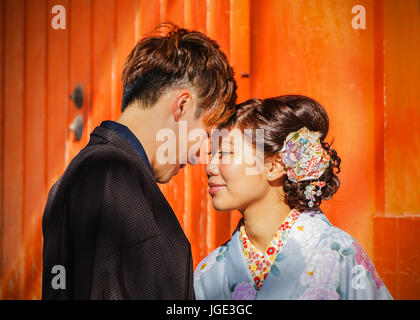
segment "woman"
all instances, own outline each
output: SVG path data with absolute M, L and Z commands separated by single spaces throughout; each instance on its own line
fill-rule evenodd
M 331 224 L 319 207 L 322 201 L 330 199 L 337 191 L 340 184 L 337 174 L 340 170 L 340 159 L 335 151 L 324 140 L 329 130 L 329 119 L 323 107 L 312 99 L 304 96 L 288 95 L 263 100 L 253 99 L 239 105 L 236 120 L 227 127 L 231 133 L 240 131 L 243 138 L 245 148 L 232 148 L 232 133 L 229 139 L 222 138 L 217 152 L 206 166 L 213 206 L 220 211 L 240 210 L 242 218 L 230 240 L 215 250 L 199 263 L 194 275 L 194 286 L 197 299 L 393 299 L 364 251 L 351 236 Z M 243 150 L 250 146 L 255 154 L 254 163 L 249 162 L 250 154 Z M 256 170 L 251 174 L 250 167 L 255 165 L 263 158 L 261 170 Z M 258 129 L 263 129 L 263 140 L 258 141 Z

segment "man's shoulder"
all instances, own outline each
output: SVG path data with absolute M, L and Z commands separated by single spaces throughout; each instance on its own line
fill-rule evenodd
M 61 176 L 50 190 L 52 194 L 59 190 L 69 191 L 75 189 L 90 189 L 89 193 L 92 194 L 95 188 L 102 190 L 105 182 L 109 175 L 120 176 L 122 172 L 126 172 L 125 176 L 130 176 L 134 179 L 135 174 L 137 177 L 141 171 L 135 161 L 125 156 L 121 150 L 114 146 L 109 144 L 96 144 L 94 145 L 88 145 L 81 150 L 71 161 Z
M 84 148 L 73 158 L 66 170 L 69 173 L 96 172 L 100 171 L 101 172 L 108 171 L 138 167 L 135 161 L 129 157 L 120 149 L 110 144 L 96 144 L 94 145 L 88 145 Z

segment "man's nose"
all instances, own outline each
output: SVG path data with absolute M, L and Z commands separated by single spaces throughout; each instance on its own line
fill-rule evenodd
M 190 151 L 188 156 L 187 159 L 188 164 L 193 165 L 200 163 L 204 164 L 206 160 L 201 158 L 201 155 L 206 153 L 201 152 L 202 146 L 201 144 L 200 148 L 195 151 L 193 150 Z

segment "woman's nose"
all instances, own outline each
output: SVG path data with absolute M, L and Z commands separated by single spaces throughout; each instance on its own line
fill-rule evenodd
M 207 165 L 206 168 L 206 172 L 208 177 L 210 176 L 219 175 L 219 167 L 211 160 L 215 159 L 213 157 Z

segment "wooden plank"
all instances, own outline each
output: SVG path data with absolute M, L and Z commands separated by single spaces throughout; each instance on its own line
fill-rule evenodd
M 112 77 L 112 98 L 111 117 L 113 120 L 117 120 L 121 114 L 122 87 L 122 71 L 127 57 L 135 45 L 135 33 L 137 0 L 128 0 L 120 3 L 115 8 L 115 15 L 116 19 L 115 24 L 115 41 L 113 54 Z
M 68 131 L 67 141 L 68 149 L 68 155 L 66 164 L 68 164 L 74 157 L 88 142 L 90 135 L 87 124 L 89 114 L 91 98 L 91 83 L 90 79 L 91 61 L 88 57 L 91 56 L 91 2 L 83 0 L 73 0 L 70 4 L 68 15 L 69 27 L 69 92 L 69 96 L 77 86 L 81 85 L 83 89 L 83 104 L 80 109 L 75 104 L 73 100 L 68 99 L 68 109 L 67 126 L 68 128 L 77 116 L 82 115 L 84 124 L 83 127 L 83 133 L 79 142 L 72 131 Z
M 383 35 L 384 23 L 383 0 L 376 0 L 374 3 L 374 42 L 375 46 L 374 51 L 374 64 L 375 86 L 374 90 L 375 108 L 375 186 L 375 215 L 383 215 L 385 212 L 385 149 L 384 136 L 384 123 L 385 119 L 384 108 L 384 33 Z
M 385 136 L 384 142 L 385 148 L 385 214 L 399 215 L 406 214 L 420 214 L 420 190 L 418 183 L 420 176 L 420 170 L 418 170 L 418 161 L 420 157 L 420 132 L 419 128 L 420 116 L 420 110 L 418 102 L 420 98 L 420 63 L 418 57 L 418 53 L 420 49 L 420 5 L 418 0 L 410 0 L 397 2 L 384 0 L 384 64 L 385 126 L 384 130 Z
M 187 236 L 191 243 L 193 256 L 194 267 L 208 254 L 206 241 L 207 225 L 207 207 L 208 187 L 208 183 L 204 164 L 200 164 L 193 166 L 187 166 L 185 169 L 185 202 L 184 229 Z
M 185 167 L 185 210 L 183 218 L 184 222 L 184 230 L 191 244 L 193 257 L 194 268 L 207 254 L 206 236 L 207 228 L 207 207 L 208 185 L 205 169 L 205 164 L 192 165 Z M 185 2 L 184 12 L 185 18 L 185 28 L 192 30 L 197 30 L 202 32 L 206 32 L 206 12 L 207 10 L 205 1 L 192 1 L 190 0 Z
M 398 218 L 397 228 L 398 230 L 397 240 L 398 246 L 398 273 L 397 280 L 398 282 L 397 287 L 398 289 L 397 298 L 403 300 L 418 300 L 420 297 L 420 283 L 419 279 L 420 271 L 420 248 L 418 244 L 420 239 L 418 231 L 420 227 L 420 215 L 414 216 L 402 216 Z M 381 244 L 385 246 L 386 248 L 386 244 Z
M 48 16 L 47 20 L 48 24 L 47 63 L 47 96 L 46 125 L 47 129 L 46 136 L 46 187 L 48 191 L 52 186 L 63 173 L 65 169 L 66 160 L 68 160 L 67 143 L 68 128 L 67 124 L 69 91 L 68 78 L 69 66 L 68 62 L 69 50 L 68 28 L 64 29 L 53 29 L 51 23 L 54 14 L 52 14 L 52 7 L 58 4 L 64 6 L 67 14 L 69 7 L 69 1 L 48 1 Z M 68 18 L 66 22 L 68 25 Z
M 91 66 L 92 70 L 91 76 L 92 104 L 88 121 L 88 131 L 89 133 L 104 120 L 111 120 L 111 106 L 112 102 L 111 91 L 112 65 L 114 42 L 114 0 L 94 0 L 92 10 L 92 23 L 93 27 L 92 42 L 92 62 Z
M 205 33 L 206 31 L 207 24 L 206 20 L 207 16 L 207 0 L 185 0 L 184 12 L 184 24 L 185 28 L 199 31 Z
M 3 140 L 4 124 L 3 120 L 4 104 L 4 87 L 3 89 L 4 81 L 4 41 L 4 28 L 5 2 L 0 0 L 0 279 L 4 279 L 3 270 L 3 218 L 4 214 L 3 209 L 3 159 L 4 155 Z M 3 298 L 3 288 L 2 281 L 0 281 L 0 300 L 4 299 Z
M 26 5 L 25 82 L 24 141 L 25 150 L 24 155 L 24 188 L 23 237 L 25 264 L 25 276 L 23 298 L 28 299 L 41 299 L 42 256 L 42 233 L 41 226 L 43 209 L 46 201 L 45 174 L 45 147 L 46 129 L 45 125 L 46 77 L 47 3 L 43 0 L 27 0 Z
M 233 0 L 231 3 L 231 21 L 230 52 L 230 62 L 234 70 L 238 87 L 237 91 L 238 99 L 238 103 L 248 100 L 250 97 L 250 19 L 250 0 Z M 232 211 L 231 216 L 230 231 L 233 232 L 242 216 L 238 211 Z
M 400 218 L 393 216 L 377 216 L 373 218 L 374 236 L 374 265 L 381 278 L 394 299 L 399 299 L 397 283 L 399 262 L 399 249 L 400 241 L 399 224 Z
M 212 1 L 208 2 L 207 15 L 207 33 L 209 37 L 217 41 L 221 49 L 229 59 L 230 55 L 230 1 L 224 0 L 222 1 Z M 230 226 L 231 222 L 230 213 L 226 212 L 217 212 L 212 206 L 210 197 L 208 197 L 207 212 L 208 212 L 207 229 L 207 251 L 210 252 L 230 238 Z
M 181 27 L 185 26 L 184 25 L 184 0 L 161 0 L 161 20 L 164 21 L 168 21 L 173 23 Z
M 242 102 L 250 98 L 250 4 L 250 0 L 232 0 L 231 5 L 231 22 L 230 45 L 230 62 L 235 72 L 235 76 L 238 86 L 237 95 L 238 93 L 238 102 Z
M 383 62 L 384 128 L 384 147 L 381 155 L 384 155 L 384 196 L 385 200 L 384 213 L 391 226 L 396 225 L 398 234 L 388 233 L 397 244 L 397 255 L 396 260 L 392 251 L 387 248 L 388 244 L 384 241 L 377 243 L 375 248 L 379 257 L 387 261 L 397 261 L 396 290 L 394 298 L 399 299 L 420 299 L 420 284 L 419 280 L 420 270 L 419 249 L 420 237 L 418 231 L 420 224 L 420 189 L 418 185 L 420 174 L 418 167 L 420 156 L 420 133 L 419 129 L 420 113 L 418 102 L 420 98 L 420 63 L 418 57 L 418 53 L 420 49 L 420 3 L 416 0 L 409 0 L 401 2 L 383 0 Z
M 139 40 L 149 33 L 159 24 L 161 20 L 160 13 L 160 1 L 138 0 L 136 16 L 136 39 Z
M 333 147 L 343 159 L 339 176 L 342 183 L 338 192 L 329 200 L 321 204 L 331 222 L 351 234 L 364 247 L 368 254 L 372 256 L 372 218 L 375 207 L 375 184 L 374 87 L 374 52 L 373 1 L 364 0 L 357 3 L 364 6 L 366 10 L 367 29 L 353 29 L 351 23 L 353 18 L 352 9 L 355 3 L 348 0 L 340 1 L 340 5 L 332 1 L 307 1 L 303 2 L 264 0 L 260 2 L 251 1 L 251 95 L 260 98 L 297 93 L 309 96 L 319 101 L 327 110 L 330 121 L 330 129 L 326 141 L 335 141 Z M 363 175 L 363 183 L 359 182 Z
M 24 150 L 23 146 L 24 138 L 23 134 L 24 130 L 23 124 L 24 106 L 24 72 L 25 68 L 24 59 L 24 31 L 25 4 L 23 0 L 10 0 L 5 2 L 4 59 L 4 79 L 8 79 L 4 83 L 4 99 L 5 105 L 3 113 L 4 117 L 3 145 L 6 155 L 3 160 L 3 215 L 2 252 L 3 276 L 2 280 L 3 298 L 8 299 L 22 299 L 23 279 L 22 231 L 23 192 L 24 172 L 23 168 Z

